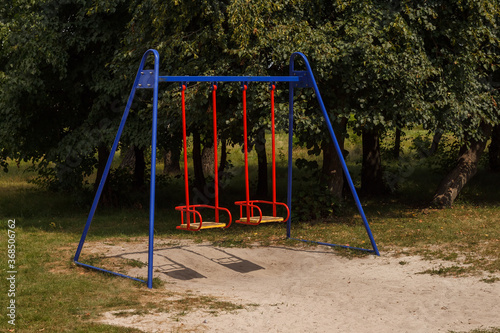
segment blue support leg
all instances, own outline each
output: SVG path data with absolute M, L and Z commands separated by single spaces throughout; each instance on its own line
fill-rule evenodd
M 147 286 L 151 289 L 153 285 L 153 262 L 154 240 L 154 227 L 155 205 L 155 191 L 156 169 L 156 159 L 157 137 L 157 118 L 158 94 L 159 60 L 159 55 L 155 50 L 155 63 L 154 70 L 155 82 L 153 96 L 153 107 L 152 130 L 152 141 L 151 164 L 150 198 L 149 227 L 148 263 L 148 279 Z
M 291 238 L 291 231 L 292 209 L 292 181 L 293 159 L 293 117 L 294 95 L 294 86 L 292 82 L 290 82 L 289 87 L 289 129 L 288 152 L 288 169 L 287 178 L 288 176 L 287 185 L 287 204 L 290 212 L 290 216 L 287 222 L 287 238 Z
M 309 87 L 314 89 L 315 93 L 328 129 L 331 138 L 333 142 L 344 172 L 352 194 L 370 240 L 373 249 L 372 252 L 379 256 L 380 254 L 375 241 L 358 196 L 343 156 L 343 152 L 340 148 L 332 127 L 331 122 L 325 107 L 311 68 L 309 63 L 304 54 L 299 52 L 292 54 L 290 60 L 290 75 L 293 75 L 301 77 L 301 81 L 295 85 L 299 87 Z M 294 61 L 297 56 L 302 58 L 306 67 L 306 71 L 295 71 L 294 66 Z M 347 248 L 352 248 L 352 247 L 333 244 L 329 244 L 333 246 L 339 246 Z M 323 243 L 321 244 L 325 245 L 327 244 Z M 354 248 L 358 250 L 360 248 Z
M 155 50 L 148 50 L 143 56 L 130 94 L 109 156 L 93 201 L 91 209 L 74 257 L 74 262 L 80 266 L 93 269 L 143 282 L 145 281 L 129 276 L 114 272 L 90 265 L 79 262 L 79 258 L 99 202 L 107 177 L 108 177 L 112 162 L 119 144 L 120 139 L 136 93 L 136 89 L 141 88 L 154 88 L 153 127 L 153 142 L 155 149 L 153 149 L 154 159 L 156 160 L 156 135 L 158 90 L 159 64 L 159 53 Z M 148 287 L 152 288 L 152 271 L 153 263 L 152 259 L 154 222 L 154 179 L 155 165 L 153 162 L 152 169 L 152 186 L 153 194 L 151 198 L 152 202 L 150 210 L 149 248 L 148 267 Z M 147 58 L 151 54 L 155 56 L 154 82 L 145 80 L 144 72 L 144 68 Z M 143 81 L 147 85 L 142 85 Z
M 83 232 L 76 252 L 74 257 L 74 261 L 77 262 L 78 261 L 88 232 L 96 210 L 107 178 L 110 170 L 111 165 L 121 137 L 122 132 L 128 116 L 135 94 L 136 88 L 135 90 L 136 84 L 134 84 L 131 92 L 124 112 L 109 156 L 104 170 L 97 190 L 87 220 L 85 227 Z M 136 77 L 136 83 L 139 81 Z

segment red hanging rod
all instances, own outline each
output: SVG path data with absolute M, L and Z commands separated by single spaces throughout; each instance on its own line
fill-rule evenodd
M 286 222 L 289 218 L 290 214 L 288 206 L 283 203 L 277 202 L 276 195 L 276 169 L 275 146 L 275 109 L 274 98 L 275 84 L 271 84 L 271 108 L 272 154 L 272 174 L 273 200 L 272 202 L 261 200 L 250 200 L 249 187 L 248 154 L 248 146 L 247 111 L 246 96 L 247 85 L 243 83 L 243 111 L 244 133 L 244 150 L 245 172 L 245 180 L 246 200 L 235 202 L 235 204 L 240 206 L 240 219 L 235 221 L 240 224 L 257 225 L 263 222 Z M 263 216 L 261 208 L 256 203 L 271 204 L 273 208 L 273 216 Z M 277 217 L 277 205 L 283 206 L 287 213 L 286 218 Z M 246 218 L 243 217 L 243 205 L 246 209 Z M 254 213 L 255 208 L 258 212 L 258 217 Z
M 186 205 L 176 207 L 176 210 L 181 211 L 181 225 L 176 227 L 177 229 L 195 231 L 202 229 L 215 228 L 227 228 L 231 225 L 232 219 L 231 213 L 228 209 L 219 207 L 218 174 L 218 155 L 217 157 L 218 146 L 216 106 L 216 95 L 217 85 L 212 83 L 213 134 L 214 144 L 214 182 L 215 190 L 214 194 L 215 198 L 215 206 L 200 204 L 190 205 L 189 200 L 188 168 L 187 159 L 187 136 L 185 104 L 185 94 L 186 86 L 183 84 L 181 88 L 182 108 L 183 141 L 184 155 L 184 167 L 185 195 Z M 215 222 L 203 222 L 201 214 L 195 208 L 210 208 L 215 210 Z M 229 221 L 227 224 L 221 223 L 219 219 L 220 216 L 219 211 L 221 210 L 225 211 L 229 217 Z M 190 214 L 193 214 L 193 221 L 191 222 Z M 184 212 L 186 215 L 186 220 L 184 217 Z
M 190 228 L 190 215 L 189 211 L 190 207 L 189 200 L 189 189 L 188 172 L 187 141 L 187 128 L 186 121 L 185 98 L 185 94 L 186 86 L 184 83 L 181 87 L 182 111 L 182 116 L 183 138 L 183 147 L 184 169 L 185 193 L 185 202 L 187 211 L 186 215 L 187 221 L 187 228 Z

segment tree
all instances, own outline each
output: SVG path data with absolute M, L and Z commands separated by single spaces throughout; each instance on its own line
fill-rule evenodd
M 490 78 L 496 73 L 499 60 L 498 44 L 499 40 L 498 28 L 500 9 L 498 1 L 462 1 L 455 3 L 436 1 L 427 2 L 425 6 L 410 2 L 406 14 L 418 31 L 425 44 L 426 53 L 436 70 L 436 74 L 430 77 L 426 82 L 425 98 L 432 106 L 432 117 L 426 122 L 427 128 L 435 132 L 451 132 L 463 147 L 457 160 L 457 164 L 444 179 L 436 190 L 433 201 L 436 206 L 451 206 L 463 187 L 477 171 L 478 163 L 492 129 L 500 120 L 499 109 L 495 102 L 499 92 L 492 85 Z
M 224 11 L 225 1 L 202 0 L 174 1 L 145 0 L 132 2 L 130 8 L 132 17 L 128 25 L 131 32 L 125 37 L 122 47 L 115 57 L 114 62 L 117 67 L 124 68 L 136 66 L 144 51 L 149 48 L 156 48 L 161 54 L 161 72 L 171 75 L 213 75 L 216 70 L 219 75 L 226 73 L 231 67 L 230 59 L 224 54 L 227 36 L 224 25 L 225 16 Z M 188 135 L 192 134 L 194 143 L 193 162 L 195 169 L 195 186 L 200 194 L 200 200 L 209 200 L 210 194 L 206 185 L 202 162 L 202 152 L 213 146 L 212 129 L 207 113 L 210 107 L 210 84 L 193 84 L 187 86 L 186 95 L 187 129 Z M 182 136 L 178 135 L 181 130 L 179 86 L 167 86 L 161 96 L 158 128 L 160 148 L 174 152 L 174 157 L 180 151 Z M 220 95 L 231 92 L 230 88 L 222 86 L 218 90 Z M 218 119 L 223 123 L 230 115 L 221 112 Z
M 500 172 L 500 125 L 498 125 L 493 129 L 492 133 L 491 142 L 489 148 L 489 161 L 490 169 L 494 172 Z
M 120 85 L 116 84 L 107 66 L 124 32 L 124 24 L 127 20 L 125 1 L 115 1 L 113 7 L 93 6 L 92 1 L 70 0 L 64 2 L 47 0 L 29 1 L 2 2 L 0 12 L 1 18 L 0 25 L 2 48 L 0 52 L 0 112 L 2 120 L 0 134 L 2 150 L 8 157 L 34 161 L 42 173 L 50 178 L 51 184 L 57 188 L 74 189 L 82 186 L 84 177 L 92 172 L 95 165 L 99 165 L 94 156 L 96 151 L 102 152 L 115 132 L 113 122 L 117 115 L 110 106 L 120 91 Z M 50 163 L 56 164 L 54 169 Z
M 455 167 L 445 176 L 438 187 L 433 199 L 433 203 L 441 207 L 446 206 L 450 206 L 458 196 L 459 193 L 469 180 L 474 176 L 477 171 L 478 162 L 486 146 L 486 139 L 474 139 L 469 141 L 467 146 L 461 152 Z M 482 125 L 482 134 L 486 136 L 490 135 L 491 131 L 491 126 L 486 125 Z
M 335 1 L 313 1 L 275 2 L 271 5 L 260 1 L 248 3 L 237 1 L 233 3 L 234 13 L 230 22 L 235 26 L 235 33 L 240 41 L 240 52 L 250 59 L 260 59 L 272 70 L 284 68 L 289 53 L 300 51 L 309 55 L 332 120 L 340 133 L 344 133 L 342 123 L 351 118 L 349 125 L 365 137 L 362 185 L 366 192 L 374 194 L 385 191 L 382 175 L 378 138 L 384 131 L 413 126 L 429 116 L 422 93 L 425 80 L 435 71 L 425 53 L 423 42 L 404 14 L 405 7 L 398 2 L 376 1 Z M 298 106 L 296 121 L 298 138 L 316 155 L 329 144 L 318 144 L 329 140 L 320 116 L 312 111 L 315 106 L 311 94 L 301 93 L 309 101 L 303 103 L 305 112 Z M 324 161 L 324 165 L 335 165 L 330 161 Z M 335 176 L 342 180 L 341 171 Z M 327 153 L 323 156 L 332 156 Z

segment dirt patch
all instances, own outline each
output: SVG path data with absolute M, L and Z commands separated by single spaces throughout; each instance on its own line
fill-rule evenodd
M 481 283 L 481 277 L 444 277 L 418 273 L 448 264 L 443 261 L 428 261 L 416 256 L 396 256 L 385 253 L 380 257 L 372 256 L 350 259 L 342 257 L 325 247 L 310 248 L 264 247 L 242 248 L 223 248 L 210 245 L 183 242 L 173 244 L 165 243 L 156 247 L 154 257 L 155 276 L 166 282 L 162 288 L 175 293 L 190 291 L 191 295 L 215 297 L 219 300 L 241 305 L 240 309 L 214 311 L 203 307 L 192 309 L 181 315 L 177 312 L 155 310 L 131 314 L 111 312 L 104 314 L 101 321 L 108 324 L 138 328 L 146 332 L 355 332 L 431 332 L 466 331 L 479 328 L 500 327 L 499 305 L 500 293 L 500 283 Z M 129 259 L 147 262 L 146 243 L 101 244 L 87 244 L 89 252 L 110 257 Z M 147 267 L 127 267 L 127 273 L 133 276 L 147 276 Z

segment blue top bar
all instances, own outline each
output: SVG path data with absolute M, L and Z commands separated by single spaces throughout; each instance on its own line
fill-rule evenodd
M 299 76 L 159 76 L 159 82 L 299 82 Z

